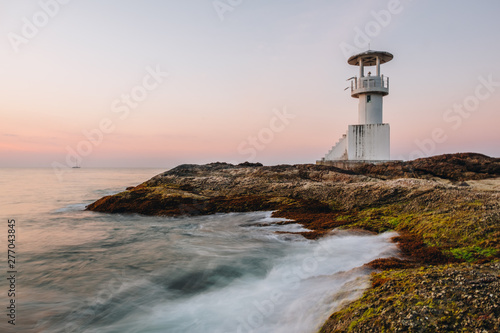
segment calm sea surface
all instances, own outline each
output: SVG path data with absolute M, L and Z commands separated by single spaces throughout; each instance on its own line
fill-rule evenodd
M 205 332 L 209 333 L 250 332 L 281 332 L 285 333 L 315 332 L 335 307 L 343 301 L 359 296 L 366 285 L 368 272 L 360 267 L 371 260 L 395 254 L 395 246 L 389 242 L 391 234 L 375 236 L 341 233 L 316 241 L 307 240 L 298 235 L 276 233 L 276 231 L 304 231 L 299 224 L 278 226 L 268 212 L 238 213 L 196 217 L 148 217 L 137 215 L 112 215 L 84 211 L 85 206 L 103 196 L 123 191 L 126 187 L 138 184 L 165 170 L 141 169 L 83 169 L 72 169 L 60 182 L 51 169 L 0 169 L 0 208 L 2 223 L 0 230 L 0 286 L 0 332 Z M 15 312 L 15 327 L 7 323 L 10 303 L 7 258 L 8 219 L 15 219 Z

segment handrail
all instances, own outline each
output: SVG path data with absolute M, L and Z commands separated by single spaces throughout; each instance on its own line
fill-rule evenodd
M 378 87 L 388 89 L 389 87 L 389 77 L 384 77 L 383 75 L 379 77 L 375 76 L 371 77 L 363 77 L 359 78 L 355 77 L 351 82 L 351 91 L 364 88 L 376 88 Z

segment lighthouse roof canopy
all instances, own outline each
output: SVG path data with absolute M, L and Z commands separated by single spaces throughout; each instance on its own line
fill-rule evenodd
M 390 52 L 380 51 L 369 50 L 352 56 L 348 60 L 348 64 L 356 66 L 360 66 L 360 59 L 363 59 L 363 66 L 375 66 L 377 57 L 380 59 L 380 64 L 388 62 L 392 60 L 394 56 Z

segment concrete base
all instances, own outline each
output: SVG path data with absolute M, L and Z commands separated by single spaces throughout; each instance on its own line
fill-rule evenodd
M 401 161 L 389 160 L 355 160 L 357 161 L 341 160 L 334 161 L 328 160 L 320 160 L 315 162 L 318 165 L 322 165 L 333 166 L 341 169 L 350 170 L 355 169 L 355 168 L 365 164 L 372 164 L 374 165 L 381 164 L 389 162 L 399 162 Z
M 371 161 L 390 160 L 390 128 L 389 124 L 365 124 L 361 125 L 349 125 L 347 135 L 347 160 Z
M 331 161 L 386 161 L 390 160 L 390 128 L 389 124 L 364 124 L 360 125 L 349 125 L 347 133 L 332 147 L 322 160 Z

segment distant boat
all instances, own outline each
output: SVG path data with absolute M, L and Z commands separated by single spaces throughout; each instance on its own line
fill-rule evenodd
M 79 168 L 81 167 L 77 164 L 79 163 L 76 163 L 75 166 L 71 167 L 74 168 Z

